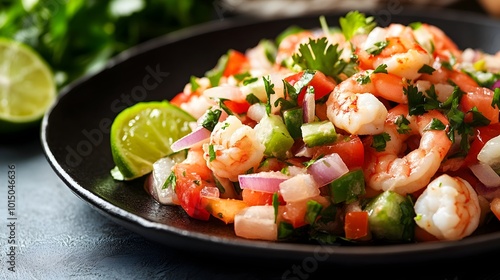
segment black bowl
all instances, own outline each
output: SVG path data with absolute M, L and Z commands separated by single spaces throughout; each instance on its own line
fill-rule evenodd
M 355 264 L 372 263 L 412 263 L 418 261 L 468 256 L 500 248 L 500 231 L 495 227 L 459 241 L 375 246 L 326 246 L 306 244 L 247 240 L 235 236 L 232 225 L 226 225 L 217 220 L 207 222 L 190 219 L 180 207 L 160 205 L 143 190 L 143 178 L 130 182 L 117 182 L 110 177 L 110 170 L 114 165 L 110 152 L 109 133 L 112 120 L 123 109 L 137 102 L 169 99 L 182 90 L 191 75 L 201 76 L 215 65 L 219 57 L 231 48 L 242 51 L 254 46 L 263 38 L 273 39 L 281 32 L 292 25 L 308 28 L 319 27 L 319 14 L 295 18 L 281 18 L 272 20 L 241 18 L 226 19 L 173 33 L 133 48 L 114 58 L 104 70 L 75 82 L 62 90 L 57 101 L 43 119 L 41 133 L 44 151 L 49 162 L 58 175 L 76 195 L 117 223 L 150 239 L 168 246 L 192 251 L 252 258 L 266 258 L 278 260 L 303 260 L 308 257 L 313 257 L 318 261 Z M 433 24 L 441 28 L 462 48 L 478 48 L 491 53 L 500 49 L 500 25 L 498 21 L 474 14 L 446 11 L 401 11 L 397 14 L 381 10 L 375 16 L 380 25 L 396 22 L 407 24 L 418 21 Z M 346 13 L 340 13 L 325 15 L 330 26 L 338 25 L 338 18 Z

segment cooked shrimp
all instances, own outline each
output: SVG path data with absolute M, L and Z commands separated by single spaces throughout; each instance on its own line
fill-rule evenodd
M 407 103 L 407 97 L 403 93 L 404 81 L 399 77 L 394 75 L 381 73 L 374 73 L 370 70 L 359 72 L 342 82 L 336 87 L 326 102 L 328 119 L 338 127 L 352 134 L 377 134 L 382 132 L 387 113 L 386 106 L 376 97 L 382 97 L 386 99 L 400 103 Z
M 438 177 L 432 181 L 418 198 L 414 206 L 415 211 L 417 215 L 415 219 L 417 225 L 440 240 L 459 240 L 472 234 L 477 228 L 479 224 L 481 211 L 478 196 L 470 184 L 465 180 L 459 177 L 452 177 L 445 174 Z
M 421 25 L 413 30 L 413 33 L 417 42 L 424 47 L 427 51 L 435 56 L 438 56 L 450 59 L 452 56 L 456 58 L 460 58 L 461 52 L 453 40 L 446 35 L 441 29 L 436 26 L 425 23 L 422 23 Z
M 300 44 L 304 44 L 308 42 L 310 38 L 314 38 L 315 36 L 313 32 L 309 30 L 304 31 L 286 36 L 280 43 L 278 47 L 276 59 L 275 60 L 277 64 L 281 64 L 291 57 L 298 51 Z
M 390 136 L 383 151 L 377 151 L 371 147 L 367 148 L 365 152 L 365 165 L 364 167 L 367 186 L 375 190 L 391 190 L 403 195 L 408 193 L 412 193 L 426 186 L 439 168 L 442 161 L 448 152 L 452 144 L 447 135 L 445 130 L 436 130 L 429 127 L 430 123 L 435 119 L 441 121 L 444 125 L 448 125 L 448 120 L 439 112 L 435 110 L 427 112 L 423 115 L 409 116 L 407 105 L 400 104 L 390 110 L 384 126 L 384 132 Z M 410 152 L 402 157 L 399 156 L 407 149 L 405 141 L 412 136 L 421 136 L 419 147 Z M 399 127 L 398 123 L 402 117 L 409 121 L 408 130 L 402 134 L 398 132 Z
M 411 37 L 407 36 L 394 36 L 390 30 L 378 27 L 371 31 L 366 40 L 361 46 L 357 48 L 356 52 L 359 58 L 361 69 L 375 69 L 385 63 L 387 72 L 407 79 L 414 80 L 421 76 L 419 70 L 425 65 L 432 64 L 432 56 Z
M 256 170 L 264 156 L 264 152 L 265 148 L 263 144 L 259 142 L 253 129 L 249 126 L 245 125 L 234 115 L 230 115 L 223 121 L 217 124 L 211 134 L 210 141 L 203 145 L 204 154 L 204 158 L 208 166 L 216 176 L 229 179 L 234 182 L 238 180 L 238 175 L 247 173 L 250 169 Z

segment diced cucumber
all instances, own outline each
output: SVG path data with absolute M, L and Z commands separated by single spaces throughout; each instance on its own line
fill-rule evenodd
M 261 142 L 266 147 L 264 153 L 267 156 L 282 158 L 286 157 L 286 152 L 292 147 L 294 143 L 294 139 L 292 138 L 280 116 L 272 114 L 270 115 L 265 115 L 258 124 L 254 128 L 256 132 L 257 137 Z
M 283 113 L 284 122 L 285 124 L 287 129 L 292 137 L 292 138 L 297 139 L 302 137 L 301 127 L 303 123 L 303 112 L 302 108 L 296 108 L 292 109 L 286 110 Z
M 404 196 L 392 191 L 384 191 L 384 192 L 371 199 L 363 209 L 369 213 L 369 226 L 371 232 L 375 238 L 391 241 L 412 241 L 414 237 L 415 222 L 414 221 L 415 213 L 411 199 L 409 196 Z
M 343 202 L 350 203 L 356 200 L 358 200 L 359 196 L 366 194 L 364 175 L 362 169 L 356 169 L 349 172 L 338 178 L 329 184 L 330 191 L 333 203 L 338 203 Z
M 329 121 L 319 121 L 317 122 L 305 123 L 301 125 L 301 130 L 304 143 L 309 147 L 319 146 L 334 143 L 337 138 L 337 134 L 334 125 Z

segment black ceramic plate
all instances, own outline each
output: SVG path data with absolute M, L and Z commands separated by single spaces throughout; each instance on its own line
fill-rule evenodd
M 139 46 L 126 52 L 112 60 L 105 70 L 81 80 L 62 90 L 58 100 L 44 118 L 42 125 L 42 137 L 44 152 L 53 169 L 75 194 L 116 222 L 150 239 L 170 246 L 189 250 L 250 257 L 292 260 L 302 260 L 307 257 L 317 257 L 318 261 L 337 263 L 397 263 L 465 256 L 500 248 L 500 232 L 496 228 L 456 242 L 443 242 L 419 244 L 350 247 L 270 242 L 247 240 L 236 237 L 231 226 L 227 226 L 216 220 L 207 222 L 190 219 L 179 207 L 163 206 L 154 201 L 143 189 L 141 180 L 126 183 L 114 181 L 109 172 L 114 165 L 111 155 L 109 141 L 110 124 L 119 111 L 137 102 L 172 98 L 177 93 L 181 91 L 191 75 L 201 76 L 215 65 L 219 57 L 231 48 L 243 51 L 254 46 L 263 38 L 273 39 L 282 31 L 292 25 L 310 28 L 319 26 L 318 14 L 297 18 L 285 18 L 270 20 L 226 19 L 168 35 Z M 440 27 L 462 47 L 480 48 L 491 53 L 500 49 L 500 23 L 480 16 L 454 12 L 424 11 L 403 11 L 396 15 L 387 11 L 375 14 L 380 26 L 394 21 L 406 24 L 418 21 L 431 23 Z M 328 25 L 337 25 L 339 17 L 346 13 L 327 15 Z

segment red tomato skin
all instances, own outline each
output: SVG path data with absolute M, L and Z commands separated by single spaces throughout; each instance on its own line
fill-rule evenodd
M 172 104 L 179 107 L 182 105 L 180 104 L 186 103 L 190 100 L 192 95 L 188 94 L 184 92 L 180 92 L 171 99 L 170 102 Z
M 208 183 L 204 177 L 198 173 L 190 172 L 188 171 L 193 167 L 190 165 L 181 163 L 174 166 L 174 172 L 176 179 L 175 191 L 180 205 L 190 217 L 202 220 L 208 220 L 210 216 L 209 212 L 205 210 L 201 202 L 201 198 L 200 194 L 202 189 L 206 186 L 215 186 L 215 183 Z
M 229 50 L 228 55 L 228 60 L 225 68 L 223 74 L 224 77 L 228 77 L 237 74 L 241 73 L 244 69 L 246 67 L 247 67 L 249 62 L 247 57 L 243 53 L 236 50 Z
M 233 112 L 237 114 L 242 114 L 247 112 L 250 106 L 250 105 L 251 104 L 246 101 L 239 102 L 231 100 L 225 100 L 223 103 Z
M 274 193 L 271 193 L 259 191 L 248 189 L 243 189 L 242 192 L 242 200 L 250 206 L 259 205 L 273 205 L 273 199 Z M 278 199 L 280 205 L 284 205 L 285 203 L 281 195 L 280 196 L 279 194 Z
M 308 85 L 314 87 L 315 98 L 316 100 L 321 98 L 327 95 L 332 92 L 336 85 L 335 81 L 332 78 L 328 77 L 323 73 L 317 70 L 316 72 L 311 80 Z M 289 84 L 293 85 L 300 80 L 304 73 L 305 72 L 300 72 L 290 76 L 285 78 L 285 79 Z M 299 94 L 297 100 L 298 105 L 301 106 L 303 103 L 304 96 L 306 92 L 306 88 L 303 88 Z
M 495 137 L 500 135 L 500 123 L 495 123 L 487 126 L 480 127 L 476 129 L 475 138 L 472 142 L 470 146 L 469 152 L 465 158 L 464 163 L 465 166 L 469 166 L 478 163 L 477 156 L 480 151 L 484 146 L 486 142 Z
M 362 238 L 368 236 L 369 231 L 368 228 L 368 212 L 361 211 L 363 212 L 350 212 L 346 213 L 344 227 L 345 237 L 349 239 L 357 239 Z
M 333 153 L 337 153 L 343 160 L 346 165 L 350 170 L 355 168 L 362 167 L 364 160 L 364 145 L 358 135 L 352 135 L 350 136 L 340 136 L 343 137 L 332 145 L 322 146 L 317 149 L 313 157 L 319 157 L 319 156 Z

